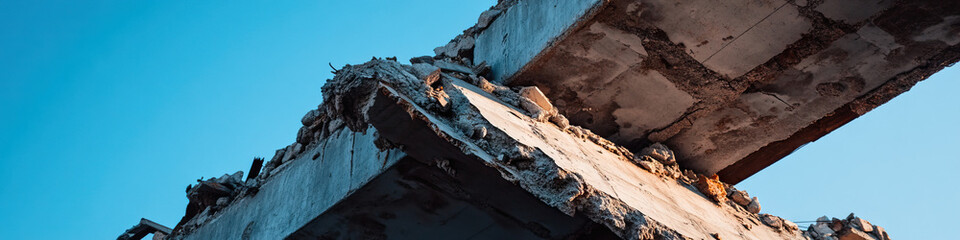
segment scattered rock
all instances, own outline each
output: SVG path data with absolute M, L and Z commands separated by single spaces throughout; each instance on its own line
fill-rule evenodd
M 531 99 L 524 97 L 520 97 L 520 106 L 529 113 L 529 116 L 537 121 L 542 122 L 548 119 L 547 112 L 538 105 Z
M 433 57 L 427 56 L 419 56 L 421 57 L 416 57 L 412 58 L 409 60 L 411 64 L 415 65 L 418 64 L 424 64 L 431 65 L 435 62 L 434 61 Z
M 874 230 L 876 230 L 873 233 L 878 239 L 883 240 L 890 240 L 890 238 L 885 229 L 879 226 L 875 225 L 873 225 Z
M 773 215 L 767 214 L 760 214 L 760 218 L 762 222 L 766 225 L 776 229 L 779 229 L 783 227 L 783 221 L 784 220 L 779 217 Z
M 464 54 L 469 51 L 473 50 L 475 44 L 475 40 L 473 36 L 468 36 L 460 35 L 449 42 L 445 45 L 434 49 L 434 53 L 438 56 L 443 56 L 452 58 L 456 58 Z
M 784 219 L 780 218 L 783 224 L 784 228 L 791 232 L 799 230 L 799 226 L 795 223 L 791 221 Z
M 873 232 L 874 230 L 873 225 L 867 221 L 862 219 L 858 217 L 852 217 L 852 219 L 850 219 L 850 225 L 855 228 L 859 229 L 865 232 Z
M 736 191 L 731 191 L 730 196 L 729 194 L 730 199 L 739 205 L 746 207 L 751 203 L 751 200 L 749 196 L 745 191 L 735 190 Z
M 305 114 L 301 120 L 301 122 L 304 126 L 308 126 L 312 125 L 315 120 L 320 116 L 320 110 L 318 109 L 312 109 Z
M 644 169 L 652 173 L 657 174 L 661 173 L 662 172 L 662 168 L 660 164 L 646 156 L 642 156 L 641 158 L 645 158 L 646 159 L 641 159 L 637 161 L 636 161 L 639 166 Z
M 698 175 L 698 181 L 696 182 L 696 186 L 699 191 L 716 202 L 718 203 L 722 203 L 726 202 L 726 193 L 717 175 L 714 175 L 709 178 L 703 175 Z
M 564 116 L 560 114 L 555 114 L 549 118 L 549 121 L 555 124 L 562 130 L 566 130 L 569 126 L 569 120 Z
M 660 162 L 666 165 L 672 165 L 676 163 L 674 152 L 664 145 L 660 143 L 655 143 L 641 150 L 641 154 L 650 156 Z
M 435 61 L 434 66 L 437 67 L 442 70 L 448 72 L 457 72 L 467 74 L 473 74 L 473 69 L 458 64 L 443 60 L 438 60 L 440 61 Z
M 480 31 L 488 27 L 490 23 L 491 23 L 500 15 L 502 11 L 497 9 L 491 9 L 481 13 L 481 14 L 478 19 L 478 23 L 474 26 L 476 27 L 478 31 Z
M 471 137 L 475 139 L 481 139 L 485 138 L 487 134 L 487 130 L 486 127 L 482 126 L 476 126 Z
M 522 88 L 519 92 L 520 96 L 524 97 L 531 100 L 546 112 L 554 112 L 555 110 L 553 106 L 550 102 L 548 98 L 535 86 L 527 87 Z
M 683 170 L 683 176 L 687 178 L 691 182 L 696 180 L 697 178 L 697 174 L 691 170 L 687 169 L 685 170 Z
M 219 207 L 225 207 L 229 202 L 229 197 L 221 197 L 217 199 L 216 205 Z
M 759 213 L 761 209 L 761 207 L 760 205 L 757 197 L 753 197 L 751 201 L 747 206 L 747 210 L 752 213 Z

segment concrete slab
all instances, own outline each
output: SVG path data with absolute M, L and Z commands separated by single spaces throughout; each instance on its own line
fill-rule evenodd
M 788 45 L 793 43 L 800 39 L 802 35 L 811 29 L 810 21 L 801 16 L 795 6 L 787 4 L 780 7 L 773 13 L 754 25 L 741 35 L 736 37 L 721 49 L 702 61 L 705 66 L 729 78 L 736 78 L 751 70 L 757 66 L 766 62 L 776 55 L 784 51 Z

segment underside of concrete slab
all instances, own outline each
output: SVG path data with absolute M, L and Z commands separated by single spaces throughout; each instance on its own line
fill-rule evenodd
M 498 18 L 485 31 L 479 31 L 472 61 L 494 65 L 494 80 L 512 86 L 536 85 L 540 87 L 571 123 L 583 126 L 634 151 L 656 142 L 662 142 L 677 150 L 682 166 L 707 175 L 717 174 L 727 182 L 736 183 L 777 161 L 804 144 L 813 141 L 898 95 L 929 75 L 960 59 L 960 4 L 941 1 L 896 1 L 882 0 L 848 1 L 832 0 L 814 1 L 750 0 L 726 1 L 658 1 L 615 0 L 598 3 L 586 12 L 546 12 L 539 15 L 570 15 L 566 19 L 581 18 L 562 32 L 550 32 L 552 38 L 524 45 L 541 49 L 535 57 L 514 58 L 515 52 L 494 52 L 500 45 L 488 39 L 521 29 L 510 22 L 523 20 L 509 17 Z M 504 62 L 499 59 L 528 60 Z

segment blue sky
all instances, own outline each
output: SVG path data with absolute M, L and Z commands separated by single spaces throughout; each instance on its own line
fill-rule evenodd
M 81 239 L 111 239 L 144 217 L 172 227 L 183 214 L 186 203 L 184 188 L 200 177 L 212 177 L 248 169 L 253 156 L 272 157 L 273 151 L 294 141 L 301 115 L 321 102 L 320 85 L 331 76 L 328 62 L 336 66 L 365 62 L 373 56 L 407 58 L 432 54 L 432 48 L 443 44 L 476 21 L 477 16 L 496 1 L 367 1 L 255 1 L 233 2 L 187 1 L 106 1 L 0 0 L 0 167 L 0 231 L 3 239 L 48 239 L 55 235 Z M 960 167 L 956 150 L 960 145 L 960 102 L 953 91 L 960 88 L 960 70 L 953 68 L 920 83 L 915 89 L 777 163 L 739 186 L 760 198 L 765 211 L 794 220 L 812 220 L 823 214 L 841 217 L 852 211 L 886 228 L 893 236 L 903 238 L 945 237 L 956 216 L 960 216 L 960 195 L 951 177 Z

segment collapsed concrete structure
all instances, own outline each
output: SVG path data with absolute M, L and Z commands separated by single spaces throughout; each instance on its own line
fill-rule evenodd
M 960 4 L 935 1 L 693 1 L 561 0 L 557 1 L 503 1 L 481 15 L 478 24 L 435 52 L 437 56 L 413 58 L 408 66 L 393 59 L 375 59 L 361 65 L 345 66 L 323 88 L 323 104 L 305 114 L 296 142 L 278 151 L 270 161 L 255 160 L 245 181 L 241 173 L 201 181 L 188 189 L 189 207 L 167 239 L 493 239 L 889 239 L 884 230 L 852 215 L 844 220 L 823 218 L 806 229 L 771 214 L 761 214 L 759 200 L 731 186 L 797 149 L 909 89 L 914 84 L 960 58 Z

